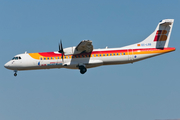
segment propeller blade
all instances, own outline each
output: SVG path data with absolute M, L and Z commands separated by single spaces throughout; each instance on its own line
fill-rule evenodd
M 60 40 L 61 47 L 62 53 L 63 51 L 62 40 Z
M 57 52 L 61 53 L 64 53 L 62 43 L 61 39 L 60 41 L 59 46 L 59 51 Z
M 63 60 L 64 54 L 62 43 L 62 40 L 60 40 L 59 47 L 59 51 L 58 52 L 62 54 L 61 59 L 62 57 L 62 63 L 64 63 L 64 58 Z
M 64 63 L 64 57 L 63 59 L 64 55 L 64 54 L 63 52 L 61 58 L 62 56 L 62 63 Z
M 59 54 L 61 49 L 60 46 L 60 42 L 59 45 L 59 52 L 58 50 Z

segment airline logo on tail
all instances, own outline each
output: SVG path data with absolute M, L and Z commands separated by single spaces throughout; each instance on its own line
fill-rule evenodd
M 158 30 L 156 33 L 154 40 L 155 41 L 166 41 L 167 39 L 167 34 L 166 36 L 167 32 L 166 30 Z

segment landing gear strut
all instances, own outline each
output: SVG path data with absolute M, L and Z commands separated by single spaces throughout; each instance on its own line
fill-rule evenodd
M 80 72 L 82 74 L 83 74 L 87 71 L 86 67 L 82 66 L 79 66 Z
M 17 71 L 13 71 L 15 72 L 14 74 L 15 78 L 17 75 Z

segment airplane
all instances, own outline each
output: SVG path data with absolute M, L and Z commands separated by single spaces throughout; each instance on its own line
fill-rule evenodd
M 79 69 L 81 74 L 82 74 L 86 73 L 87 69 L 104 65 L 112 65 L 123 64 L 132 63 L 152 57 L 160 55 L 166 53 L 170 52 L 175 51 L 175 47 L 168 47 L 170 37 L 174 21 L 174 19 L 164 19 L 159 22 L 154 32 L 141 42 L 123 47 L 117 48 L 109 48 L 107 47 L 103 49 L 94 49 L 92 43 L 92 41 L 88 40 L 84 40 L 80 42 L 77 46 L 65 48 L 63 48 L 61 39 L 59 45 L 59 50 L 54 52 L 50 52 L 28 53 L 26 52 L 22 54 L 15 55 L 12 60 L 11 60 L 4 65 L 5 68 L 9 69 L 14 71 L 14 76 L 17 76 L 17 71 L 28 70 L 47 69 L 58 68 Z

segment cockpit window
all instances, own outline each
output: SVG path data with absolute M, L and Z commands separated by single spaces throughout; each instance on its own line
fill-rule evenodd
M 12 60 L 18 60 L 22 58 L 19 56 L 15 57 L 13 57 Z

